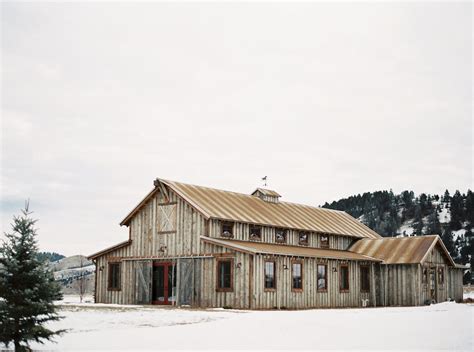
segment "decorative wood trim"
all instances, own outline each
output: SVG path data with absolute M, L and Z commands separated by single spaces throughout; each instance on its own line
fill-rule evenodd
M 360 285 L 360 292 L 365 293 L 370 293 L 371 286 L 370 279 L 370 270 L 371 270 L 369 265 L 364 264 L 359 266 Z M 368 285 L 368 289 L 364 289 L 363 286 L 363 280 L 362 273 L 362 269 L 366 269 L 368 270 L 367 275 Z
M 233 292 L 234 288 L 234 258 L 216 258 L 216 292 Z M 231 287 L 229 288 L 223 288 L 219 287 L 219 263 L 221 263 L 222 262 L 230 262 L 231 273 L 230 274 L 230 283 Z
M 275 292 L 277 289 L 277 267 L 276 260 L 274 259 L 264 259 L 264 263 L 263 267 L 264 271 L 263 279 L 264 279 L 263 285 L 264 289 L 264 292 Z M 267 262 L 271 262 L 275 265 L 273 266 L 274 282 L 274 287 L 272 288 L 266 288 L 265 285 L 265 274 L 266 264 Z
M 327 293 L 328 289 L 328 265 L 325 263 L 317 263 L 316 272 L 316 282 L 317 292 L 322 293 Z M 323 289 L 319 289 L 319 266 L 321 266 L 325 267 L 325 288 Z
M 339 291 L 342 293 L 349 292 L 350 290 L 350 278 L 349 265 L 347 264 L 340 264 L 339 267 Z M 347 270 L 347 288 L 342 288 L 342 282 L 343 284 L 342 275 L 342 268 L 346 268 Z
M 168 202 L 158 203 L 155 205 L 160 206 L 165 206 L 172 205 L 176 205 L 179 203 L 175 201 L 173 202 Z
M 296 292 L 299 293 L 303 292 L 304 284 L 304 265 L 303 260 L 297 259 L 299 260 L 291 260 L 291 288 L 292 292 Z M 294 288 L 293 284 L 293 265 L 296 264 L 300 264 L 301 270 L 300 269 L 301 277 L 301 288 Z
M 178 232 L 175 230 L 173 231 L 157 231 L 156 234 L 159 235 L 170 234 L 174 234 Z
M 120 261 L 109 261 L 107 264 L 107 290 L 110 291 L 121 291 L 122 281 L 122 266 Z M 119 280 L 118 287 L 111 287 L 112 283 L 111 266 L 114 265 L 118 265 L 118 271 L 119 275 L 118 282 Z

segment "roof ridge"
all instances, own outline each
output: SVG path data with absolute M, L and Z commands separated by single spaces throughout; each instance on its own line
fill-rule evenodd
M 218 188 L 211 187 L 176 181 L 159 178 L 156 179 L 166 182 L 185 185 L 195 187 L 203 188 L 221 192 L 236 194 L 242 196 L 250 197 L 253 199 L 261 199 L 250 194 L 222 189 Z M 345 211 L 333 209 L 325 208 L 318 206 L 306 204 L 287 201 L 279 201 L 279 203 L 267 203 L 272 205 L 285 204 L 290 204 L 303 206 L 315 209 L 326 211 L 329 212 L 344 213 L 348 214 Z M 261 188 L 257 186 L 256 190 Z

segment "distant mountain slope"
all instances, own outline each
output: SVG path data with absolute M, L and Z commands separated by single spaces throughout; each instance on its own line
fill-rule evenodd
M 60 282 L 61 285 L 65 294 L 79 294 L 81 284 L 85 294 L 92 293 L 94 285 L 95 271 L 95 265 L 84 256 L 80 255 L 76 255 L 74 256 L 66 257 L 57 261 L 49 263 L 49 266 L 53 272 L 56 281 Z
M 38 257 L 41 261 L 45 261 L 52 262 L 57 261 L 61 259 L 65 258 L 65 256 L 61 254 L 54 252 L 40 252 L 38 253 Z
M 399 194 L 395 194 L 391 191 L 378 191 L 355 195 L 329 203 L 325 203 L 323 207 L 347 212 L 383 236 L 408 236 L 432 234 L 439 234 L 453 257 L 458 262 L 472 266 L 474 257 L 473 251 L 474 247 L 474 195 L 470 189 L 464 195 L 457 191 L 451 196 L 447 189 L 442 196 L 423 193 L 416 197 L 414 191 L 405 191 Z

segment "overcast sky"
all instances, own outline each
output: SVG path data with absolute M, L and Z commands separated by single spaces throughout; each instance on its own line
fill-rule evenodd
M 388 189 L 436 193 L 473 188 L 472 61 L 472 7 L 471 3 L 382 3 L 226 4 L 11 3 L 2 3 L 1 203 L 2 231 L 9 231 L 10 220 L 29 197 L 38 222 L 40 248 L 65 254 L 90 254 L 127 238 L 127 230 L 117 224 L 152 188 L 156 177 L 247 193 L 261 185 L 260 178 L 268 175 L 269 187 L 281 193 L 284 200 L 315 205 L 361 192 Z

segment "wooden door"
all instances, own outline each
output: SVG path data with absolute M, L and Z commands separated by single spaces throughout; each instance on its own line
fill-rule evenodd
M 152 268 L 152 261 L 136 261 L 135 264 L 135 298 L 137 304 L 151 304 L 151 290 Z
M 175 303 L 176 299 L 176 266 L 170 262 L 154 262 L 153 265 L 152 293 L 152 303 L 160 305 L 170 305 Z

